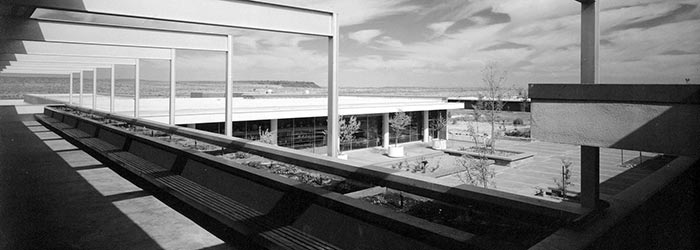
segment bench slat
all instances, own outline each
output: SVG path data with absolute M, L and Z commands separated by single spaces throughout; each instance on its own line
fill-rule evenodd
M 227 197 L 214 192 L 200 185 L 180 176 L 169 176 L 158 178 L 158 180 L 177 191 L 202 204 L 206 204 L 217 212 L 224 214 L 235 221 L 243 220 L 251 218 L 261 218 L 255 223 L 255 228 L 259 230 L 265 230 L 257 233 L 267 239 L 276 241 L 284 239 L 285 242 L 276 242 L 280 244 L 292 246 L 295 250 L 300 245 L 306 245 L 315 249 L 338 249 L 338 248 L 312 236 L 306 234 L 290 226 L 277 227 L 268 219 L 262 214 L 247 207 Z M 193 186 L 198 186 L 201 188 L 190 188 Z M 271 228 L 273 230 L 266 230 Z
M 237 202 L 228 197 L 217 193 L 197 183 L 178 175 L 172 175 L 158 176 L 153 174 L 166 172 L 163 168 L 128 152 L 115 152 L 108 154 L 123 165 L 139 175 L 148 179 L 156 185 L 167 188 L 180 195 L 185 197 L 194 202 L 205 206 L 214 212 L 220 214 L 229 219 L 246 225 L 251 233 L 267 242 L 271 242 L 285 249 L 340 249 L 332 245 L 313 236 L 304 233 L 288 225 L 282 226 L 278 226 L 263 214 Z
M 71 129 L 62 129 L 62 132 L 74 138 L 86 138 L 93 137 L 88 134 L 84 132 L 81 130 L 73 128 L 69 128 Z
M 85 139 L 80 139 L 80 142 L 88 146 L 103 152 L 108 152 L 122 150 L 113 145 L 98 138 L 83 138 Z
M 139 157 L 128 152 L 113 152 L 108 155 L 111 156 L 128 167 L 129 167 L 132 172 L 139 172 L 143 174 L 151 174 L 166 171 L 163 168 L 155 164 L 145 160 Z

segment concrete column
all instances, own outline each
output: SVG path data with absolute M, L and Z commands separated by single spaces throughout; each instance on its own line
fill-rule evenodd
M 446 121 L 449 121 L 445 124 L 444 131 L 444 136 L 445 140 L 449 140 L 449 122 L 450 118 L 448 114 L 449 112 L 446 111 L 445 113 L 445 117 Z
M 389 119 L 389 114 L 384 112 L 382 122 L 382 128 L 383 148 L 388 148 L 390 144 L 390 138 Z
M 112 65 L 111 68 L 111 72 L 110 91 L 110 113 L 113 113 L 115 109 L 115 65 Z
M 423 111 L 423 142 L 428 142 L 430 141 L 430 137 L 429 118 L 429 111 Z
M 170 85 L 169 108 L 169 124 L 171 125 L 175 125 L 175 111 L 176 89 L 176 74 L 175 70 L 176 56 L 176 49 L 172 48 L 171 50 L 170 69 Z
M 140 59 L 137 58 L 135 61 L 135 71 L 134 100 L 134 117 L 137 118 L 139 117 L 140 97 Z
M 93 79 L 92 100 L 92 109 L 95 110 L 96 110 L 97 96 L 97 68 L 94 68 L 93 71 Z
M 73 80 L 73 75 L 72 71 L 69 75 L 69 104 L 73 104 L 73 84 L 72 86 Z
M 233 82 L 232 78 L 233 66 L 233 44 L 234 40 L 232 35 L 228 35 L 228 40 L 226 71 L 226 78 L 225 101 L 225 136 L 232 136 L 232 100 Z
M 84 78 L 84 71 L 81 70 L 80 73 L 79 90 L 79 106 L 83 107 L 83 102 Z
M 338 99 L 337 68 L 338 42 L 339 38 L 337 16 L 334 12 L 332 19 L 333 36 L 329 37 L 328 66 L 329 64 L 328 81 L 328 125 L 327 130 L 328 132 L 327 141 L 328 139 L 327 150 L 329 156 L 336 157 L 339 149 L 339 132 L 338 109 Z
M 278 133 L 278 119 L 271 119 L 270 122 L 270 131 L 272 134 L 272 140 L 274 145 L 277 145 Z
M 594 0 L 582 2 L 581 15 L 581 84 L 595 84 L 599 82 L 599 39 L 600 35 L 599 26 L 599 4 Z M 581 206 L 585 208 L 596 208 L 599 203 L 599 173 L 600 169 L 599 162 L 599 148 L 582 145 L 581 150 Z

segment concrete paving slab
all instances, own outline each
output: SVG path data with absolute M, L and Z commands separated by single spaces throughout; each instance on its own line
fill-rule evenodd
M 95 159 L 85 152 L 81 150 L 69 150 L 56 153 L 71 167 L 77 168 L 82 167 L 98 165 L 101 165 L 102 163 Z
M 48 140 L 42 142 L 47 146 L 53 151 L 57 151 L 74 150 L 78 149 L 78 148 L 67 141 L 65 140 Z
M 27 127 L 30 131 L 35 132 L 49 132 L 51 131 L 46 128 L 42 126 L 30 126 L 28 127 Z
M 39 139 L 44 140 L 51 140 L 62 139 L 61 137 L 53 132 L 36 132 L 34 133 Z

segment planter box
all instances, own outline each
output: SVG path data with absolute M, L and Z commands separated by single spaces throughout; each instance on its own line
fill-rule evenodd
M 523 152 L 504 150 L 497 150 L 500 151 L 514 153 L 514 155 L 507 156 L 503 156 L 490 154 L 484 154 L 485 157 L 491 160 L 494 160 L 496 165 L 508 166 L 514 162 L 526 159 L 534 156 L 534 153 Z M 449 154 L 456 155 L 469 155 L 473 157 L 480 157 L 481 155 L 476 152 L 464 151 L 445 149 L 441 150 Z
M 404 157 L 405 155 L 403 146 L 389 146 L 388 149 L 388 156 L 397 158 L 400 157 Z
M 580 191 L 576 190 L 567 189 L 566 194 L 566 198 L 570 200 L 577 200 L 579 199 Z M 547 190 L 546 194 L 551 196 L 562 197 L 562 190 L 557 187 L 548 187 L 548 192 Z
M 447 140 L 443 139 L 433 139 L 433 143 L 432 148 L 438 150 L 443 150 L 447 148 Z

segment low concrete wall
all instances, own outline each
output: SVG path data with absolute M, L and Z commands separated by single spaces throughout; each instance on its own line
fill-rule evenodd
M 77 119 L 78 127 L 116 146 L 121 145 L 125 150 L 181 176 L 241 203 L 279 221 L 280 225 L 290 225 L 335 245 L 348 249 L 462 249 L 468 245 L 472 234 L 405 215 L 395 213 L 362 201 L 303 184 L 265 171 L 246 167 L 217 157 L 171 145 L 155 139 L 129 132 L 65 112 L 54 110 L 48 112 L 53 118 L 62 115 Z
M 24 94 L 26 95 L 23 95 L 24 102 L 32 104 L 59 104 L 61 103 L 54 100 L 48 99 L 40 96 L 28 94 Z
M 529 91 L 532 102 L 532 137 L 538 140 L 553 142 L 611 148 L 615 148 L 689 156 L 700 156 L 700 85 L 615 85 L 601 84 L 597 85 L 565 84 L 532 84 Z

